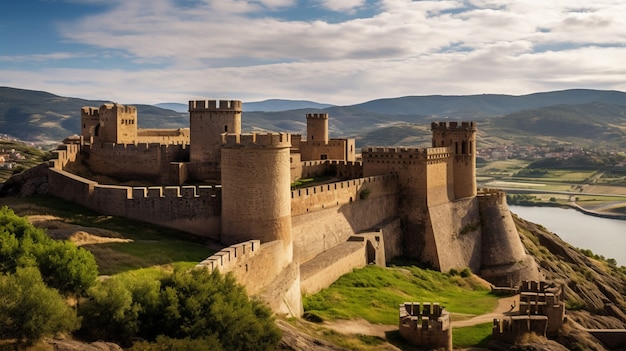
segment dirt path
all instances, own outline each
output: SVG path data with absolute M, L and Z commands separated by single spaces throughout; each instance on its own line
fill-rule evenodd
M 386 332 L 393 331 L 398 329 L 398 325 L 392 325 L 374 324 L 362 319 L 356 319 L 354 320 L 337 320 L 328 322 L 324 322 L 324 326 L 340 333 L 347 334 L 358 334 L 376 336 L 386 338 Z M 499 298 L 497 307 L 491 312 L 465 320 L 457 321 L 452 320 L 452 328 L 465 327 L 485 323 L 492 322 L 494 318 L 500 318 L 504 315 L 508 315 L 514 312 L 518 311 L 519 301 L 519 296 Z
M 467 320 L 455 321 L 453 319 L 451 323 L 453 328 L 471 326 L 484 323 L 492 322 L 494 318 L 502 318 L 503 315 L 510 315 L 510 314 L 518 311 L 519 307 L 519 296 L 513 296 L 509 297 L 505 297 L 498 300 L 498 304 L 496 308 L 491 312 L 486 314 L 480 315 Z

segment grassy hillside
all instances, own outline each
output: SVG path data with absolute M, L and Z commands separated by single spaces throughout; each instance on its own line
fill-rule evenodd
M 211 249 L 210 243 L 200 238 L 178 231 L 137 221 L 99 214 L 75 204 L 49 196 L 37 196 L 39 197 L 18 198 L 10 197 L 0 198 L 0 206 L 5 205 L 13 209 L 15 213 L 21 216 L 30 216 L 37 226 L 46 228 L 51 236 L 59 239 L 70 240 L 92 252 L 96 258 L 100 274 L 109 275 L 158 266 L 175 265 L 192 266 L 213 254 L 216 250 Z

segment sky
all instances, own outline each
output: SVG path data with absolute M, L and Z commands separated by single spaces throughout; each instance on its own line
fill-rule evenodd
M 501 0 L 434 1 L 383 0 L 4 0 L 0 5 L 0 86 L 46 91 L 61 96 L 114 101 L 128 104 L 183 103 L 197 99 L 235 99 L 247 102 L 275 99 L 307 100 L 338 105 L 351 105 L 376 99 L 415 95 L 522 94 L 576 88 L 626 91 L 626 1 L 620 0 Z

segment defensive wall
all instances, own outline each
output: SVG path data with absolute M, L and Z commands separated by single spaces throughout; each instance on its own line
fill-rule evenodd
M 345 242 L 335 246 L 323 252 L 311 259 L 301 264 L 300 272 L 301 274 L 301 289 L 302 293 L 313 294 L 329 286 L 343 275 L 350 272 L 354 269 L 363 267 L 369 264 L 375 264 L 384 267 L 386 264 L 384 242 L 381 229 L 377 231 L 362 233 L 352 236 Z
M 449 311 L 447 311 L 437 303 L 428 303 L 406 302 L 399 305 L 399 332 L 401 336 L 412 344 L 423 348 L 452 350 L 452 331 Z
M 400 244 L 402 234 L 397 215 L 399 190 L 396 175 L 377 176 L 327 184 L 291 191 L 292 227 L 292 233 L 294 252 L 294 258 L 301 262 L 306 262 L 321 253 L 333 247 L 346 242 L 353 235 L 374 229 L 383 229 L 383 240 L 393 244 L 385 246 L 388 259 L 392 258 L 401 249 Z
M 448 271 L 453 268 L 469 267 L 474 272 L 480 272 L 482 260 L 481 251 L 484 241 L 482 237 L 481 224 L 478 208 L 478 203 L 475 198 L 466 198 L 451 202 L 429 206 L 425 235 L 426 244 L 421 255 L 430 262 L 436 268 L 443 272 Z
M 398 174 L 398 184 L 402 191 L 399 201 L 400 205 L 398 213 L 403 221 L 404 232 L 403 241 L 404 254 L 430 264 L 435 268 L 439 268 L 439 260 L 438 251 L 447 249 L 443 247 L 437 247 L 435 240 L 435 229 L 431 224 L 429 211 L 436 206 L 449 204 L 454 201 L 453 192 L 453 175 L 450 165 L 451 159 L 450 148 L 446 147 L 428 148 L 371 148 L 362 149 L 363 167 L 363 173 L 365 177 L 392 173 Z M 444 225 L 453 225 L 447 221 Z M 461 267 L 470 265 L 466 264 Z
M 190 132 L 189 128 L 179 128 L 177 129 L 137 129 L 137 143 L 148 143 L 171 144 L 177 144 L 190 145 Z
M 251 240 L 226 247 L 199 263 L 195 268 L 207 269 L 211 271 L 218 270 L 223 274 L 232 273 L 239 284 L 243 285 L 249 295 L 264 295 L 263 300 L 267 302 L 270 308 L 277 313 L 295 316 L 299 316 L 303 314 L 300 289 L 300 273 L 299 266 L 293 263 L 283 268 L 274 257 L 283 254 L 283 242 L 277 241 L 262 244 L 259 240 Z
M 175 176 L 170 176 L 170 168 L 174 166 L 170 163 L 184 161 L 189 159 L 189 147 L 185 144 L 168 144 L 150 143 L 126 144 L 104 143 L 97 143 L 89 145 L 85 145 L 83 149 L 83 159 L 92 172 L 116 178 L 122 180 L 133 180 L 138 179 L 176 185 L 180 184 Z
M 495 189 L 481 189 L 478 193 L 476 198 L 479 205 L 481 222 L 482 240 L 486 245 L 482 245 L 482 267 L 480 271 L 481 276 L 497 286 L 507 286 L 511 287 L 519 284 L 524 280 L 539 280 L 543 278 L 535 261 L 531 256 L 527 254 L 519 237 L 518 232 L 506 202 L 506 194 L 502 191 Z M 493 220 L 495 218 L 500 220 Z
M 296 174 L 292 174 L 292 181 L 302 178 L 307 178 L 328 175 L 344 179 L 347 178 L 354 179 L 363 177 L 363 173 L 362 162 L 358 162 L 335 160 L 319 160 L 317 161 L 304 161 L 300 162 L 300 167 L 297 169 Z
M 141 220 L 160 225 L 219 240 L 221 205 L 221 192 L 219 187 L 203 186 L 132 187 L 108 185 L 101 185 L 94 181 L 80 177 L 57 168 L 50 167 L 48 173 L 49 192 L 53 195 L 66 200 L 78 203 L 100 213 Z

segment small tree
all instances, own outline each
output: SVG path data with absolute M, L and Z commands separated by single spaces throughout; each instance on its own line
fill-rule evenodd
M 79 324 L 75 311 L 66 304 L 62 297 L 56 290 L 49 288 L 45 285 L 39 272 L 36 267 L 17 268 L 14 274 L 0 275 L 0 335 L 0 339 L 16 339 L 18 344 L 31 344 L 46 336 L 50 336 L 63 332 L 69 332 L 76 329 Z

